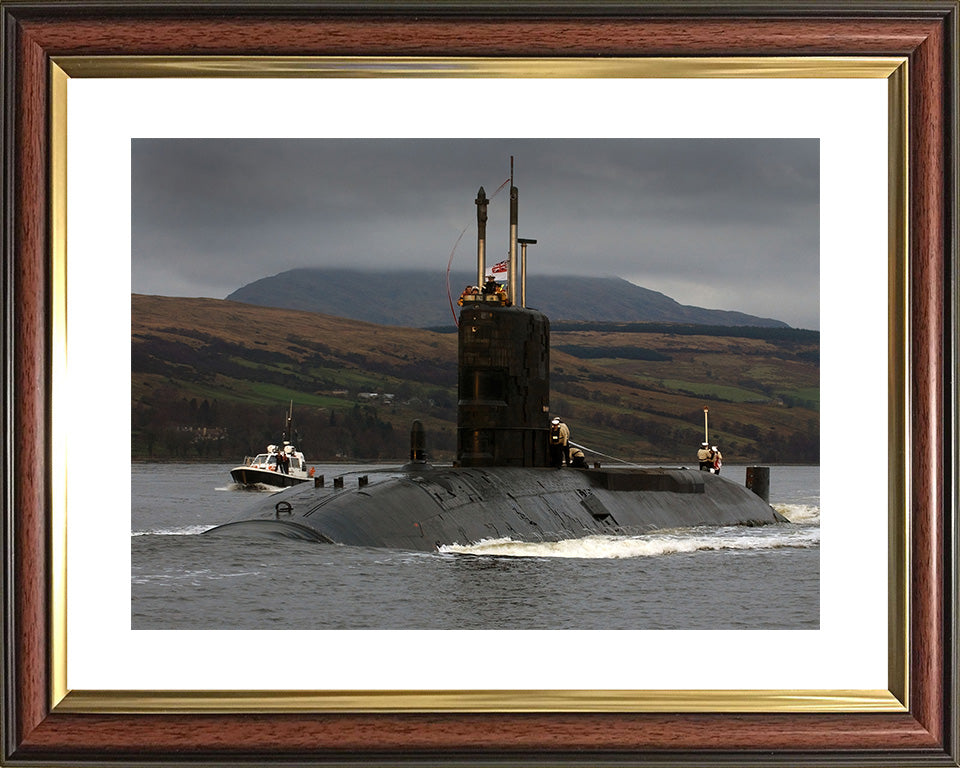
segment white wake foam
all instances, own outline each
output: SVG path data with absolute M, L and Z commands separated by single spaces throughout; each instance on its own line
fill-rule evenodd
M 167 536 L 196 535 L 204 532 L 214 527 L 213 525 L 192 525 L 178 528 L 167 528 L 137 531 L 133 531 L 131 535 L 136 536 L 154 535 L 161 536 Z
M 805 525 L 812 525 L 819 524 L 820 520 L 820 505 L 789 504 L 773 504 L 774 509 L 793 523 Z
M 596 536 L 553 542 L 519 542 L 508 538 L 490 539 L 471 545 L 445 545 L 440 547 L 440 553 L 449 553 L 506 557 L 608 559 L 652 557 L 701 551 L 736 550 L 765 550 L 781 548 L 806 548 L 819 546 L 819 529 L 779 529 L 775 530 L 728 528 L 709 530 L 695 529 L 679 533 L 662 533 L 633 537 Z M 759 530 L 763 532 L 746 533 Z
M 215 490 L 219 492 L 225 491 L 230 492 L 265 493 L 273 494 L 283 490 L 285 488 L 258 483 L 243 485 L 245 484 L 231 483 L 226 486 L 216 487 Z

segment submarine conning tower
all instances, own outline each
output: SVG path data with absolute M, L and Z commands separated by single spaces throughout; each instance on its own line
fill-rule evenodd
M 518 189 L 510 184 L 510 249 L 508 290 L 488 290 L 484 285 L 485 230 L 488 200 L 481 186 L 476 200 L 478 223 L 478 293 L 464 292 L 459 320 L 457 461 L 463 467 L 501 466 L 520 467 L 549 467 L 549 320 L 542 312 L 517 305 L 517 223 Z M 524 257 L 527 244 L 537 241 L 522 240 Z M 521 281 L 525 286 L 525 257 Z

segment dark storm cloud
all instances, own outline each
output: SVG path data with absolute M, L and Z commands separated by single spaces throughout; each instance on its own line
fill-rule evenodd
M 442 274 L 459 233 L 469 227 L 455 255 L 454 269 L 473 270 L 475 255 L 475 194 L 481 184 L 489 196 L 509 177 L 509 155 L 516 155 L 516 183 L 520 190 L 520 235 L 540 240 L 530 252 L 530 277 L 547 270 L 562 274 L 617 275 L 690 304 L 744 311 L 811 328 L 819 326 L 819 146 L 817 140 L 356 140 L 140 140 L 133 141 L 133 291 L 141 293 L 222 297 L 249 281 L 299 266 L 343 265 L 376 268 L 428 267 Z M 488 229 L 488 258 L 504 258 L 508 247 L 506 190 L 491 205 Z

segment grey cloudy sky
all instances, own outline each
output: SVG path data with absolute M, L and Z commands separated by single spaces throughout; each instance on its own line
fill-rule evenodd
M 246 283 L 296 267 L 427 268 L 443 274 L 458 235 L 468 227 L 453 260 L 453 270 L 475 270 L 475 195 L 482 184 L 489 197 L 509 175 L 509 157 L 515 155 L 515 182 L 519 189 L 519 235 L 540 241 L 528 251 L 528 282 L 543 273 L 618 276 L 687 304 L 777 318 L 797 327 L 819 329 L 819 142 L 815 139 L 431 140 L 135 139 L 132 146 L 132 253 L 134 293 L 222 298 Z M 508 246 L 508 192 L 504 189 L 491 204 L 488 225 L 488 262 L 506 257 Z

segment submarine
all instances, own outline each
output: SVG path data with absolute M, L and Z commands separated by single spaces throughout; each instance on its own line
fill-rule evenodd
M 537 241 L 518 238 L 518 193 L 511 170 L 508 281 L 506 290 L 485 290 L 487 198 L 482 186 L 477 195 L 477 285 L 461 295 L 458 328 L 458 412 L 456 461 L 450 466 L 434 466 L 428 461 L 425 432 L 419 420 L 412 424 L 409 462 L 394 469 L 371 469 L 327 479 L 322 476 L 275 494 L 251 506 L 237 518 L 204 532 L 209 535 L 268 535 L 341 545 L 435 552 L 445 545 L 469 545 L 491 540 L 549 542 L 600 535 L 631 536 L 659 530 L 704 526 L 763 525 L 787 521 L 767 503 L 768 467 L 747 468 L 747 486 L 699 469 L 623 467 L 556 467 L 550 449 L 550 325 L 546 314 L 526 306 L 526 246 Z

